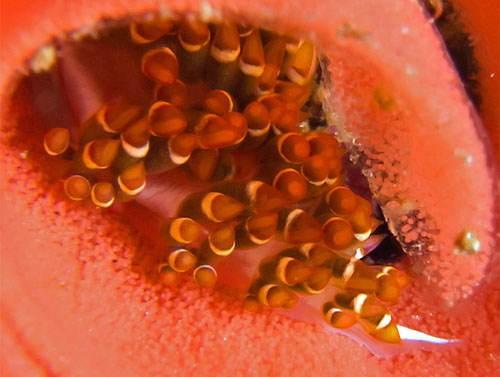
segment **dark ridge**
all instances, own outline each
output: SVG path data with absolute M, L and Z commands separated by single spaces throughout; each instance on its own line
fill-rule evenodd
M 480 67 L 474 53 L 474 43 L 470 34 L 465 31 L 465 26 L 460 20 L 460 14 L 454 7 L 450 0 L 441 0 L 443 8 L 442 13 L 434 22 L 441 35 L 447 47 L 449 53 L 464 84 L 466 92 L 476 108 L 479 109 L 482 101 L 480 84 L 478 78 Z M 431 15 L 435 13 L 431 0 L 422 0 L 423 5 Z
M 361 196 L 369 201 L 373 202 L 373 196 L 370 189 L 369 185 L 368 180 L 362 171 L 364 164 L 357 162 L 353 163 L 350 158 L 349 153 L 346 153 L 342 159 L 342 171 L 344 175 L 344 179 L 342 184 L 348 187 L 356 194 Z M 383 216 L 379 219 L 384 220 Z M 377 211 L 377 210 L 374 205 L 374 210 Z M 379 218 L 375 213 L 375 217 Z
M 327 67 L 328 63 L 327 59 L 323 57 L 319 57 L 319 63 L 317 69 L 313 78 L 315 85 L 312 96 L 303 107 L 301 111 L 307 112 L 311 115 L 306 120 L 308 126 L 311 131 L 315 131 L 319 128 L 328 127 L 328 124 L 322 102 L 317 99 L 314 94 L 318 89 L 321 85 L 323 80 L 325 79 L 323 76 L 323 67 Z
M 394 263 L 399 261 L 406 255 L 403 250 L 400 244 L 395 237 L 388 228 L 388 224 L 385 222 L 379 226 L 373 234 L 386 234 L 386 236 L 380 244 L 366 256 L 362 259 L 366 264 L 371 265 L 385 265 Z
M 327 122 L 325 113 L 324 113 L 322 104 L 313 100 L 309 100 L 304 106 L 305 111 L 309 112 L 310 116 L 307 120 L 307 124 L 308 124 L 311 131 L 314 131 L 321 127 L 328 127 L 328 122 Z

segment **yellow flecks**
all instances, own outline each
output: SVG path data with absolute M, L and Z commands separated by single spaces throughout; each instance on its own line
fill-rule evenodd
M 324 87 L 325 86 L 319 85 L 315 93 L 313 95 L 314 100 L 315 100 L 318 102 L 323 103 L 325 102 L 327 97 L 326 90 Z
M 393 107 L 394 103 L 394 99 L 388 91 L 382 87 L 375 87 L 374 91 L 373 92 L 373 98 L 376 103 L 381 110 L 389 110 Z
M 89 37 L 93 39 L 99 39 L 99 31 L 103 29 L 104 27 L 103 21 L 92 21 L 71 33 L 69 37 L 71 40 L 78 41 Z
M 460 255 L 466 255 L 477 254 L 480 250 L 481 245 L 478 236 L 473 232 L 469 230 L 464 230 L 459 236 L 455 243 L 455 254 Z
M 405 67 L 405 72 L 407 76 L 412 77 L 416 77 L 417 75 L 417 71 L 415 67 L 409 64 L 408 63 Z
M 364 41 L 368 38 L 369 34 L 369 33 L 358 28 L 352 24 L 348 22 L 346 22 L 340 26 L 337 32 L 337 36 L 340 38 L 352 38 Z
M 415 205 L 411 200 L 407 199 L 408 200 L 403 200 L 401 203 L 401 209 L 403 213 L 408 213 L 414 210 L 415 210 Z
M 460 159 L 466 167 L 471 165 L 473 161 L 473 157 L 465 151 L 461 149 L 456 149 L 454 153 L 456 157 Z
M 39 73 L 50 70 L 56 61 L 56 49 L 54 45 L 47 45 L 39 48 L 31 61 L 30 66 L 31 70 L 35 73 Z

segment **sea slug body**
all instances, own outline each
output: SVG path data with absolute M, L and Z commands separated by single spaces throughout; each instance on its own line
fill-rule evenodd
M 410 350 L 416 340 L 418 345 L 451 343 L 439 338 L 401 338 L 396 323 L 386 305 L 396 302 L 410 281 L 408 276 L 394 267 L 380 265 L 368 266 L 361 260 L 377 247 L 386 234 L 374 234 L 383 222 L 374 217 L 371 198 L 366 199 L 343 186 L 342 160 L 346 151 L 330 133 L 334 127 L 325 118 L 318 95 L 324 84 L 318 68 L 318 51 L 311 41 L 231 22 L 207 24 L 191 17 L 176 19 L 156 19 L 130 23 L 130 37 L 140 47 L 132 53 L 144 76 L 130 78 L 149 90 L 149 96 L 134 104 L 126 103 L 128 85 L 124 87 L 122 98 L 103 105 L 88 117 L 76 131 L 57 128 L 49 130 L 44 137 L 44 149 L 50 156 L 64 156 L 70 161 L 64 182 L 64 190 L 68 198 L 105 208 L 134 199 L 161 217 L 157 239 L 165 244 L 164 255 L 157 267 L 159 282 L 170 286 L 178 280 L 175 273 L 190 273 L 200 286 L 214 286 L 218 280 L 233 286 L 245 286 L 247 293 L 243 307 L 255 313 L 261 305 L 289 311 L 288 316 L 314 323 L 322 316 L 324 325 L 337 329 L 361 342 L 379 356 Z M 63 82 L 69 82 L 78 74 L 79 65 L 63 54 L 60 61 Z M 170 194 L 173 185 L 181 188 L 184 195 L 176 206 Z M 87 83 L 100 82 L 101 65 L 96 72 L 87 71 Z M 324 128 L 313 129 L 312 117 L 328 124 Z M 86 93 L 70 84 L 75 98 L 82 98 Z M 81 118 L 90 111 L 79 105 L 77 114 Z M 299 301 L 303 301 L 317 311 L 300 309 Z M 397 347 L 381 347 L 377 342 L 401 345 Z M 224 269 L 234 270 L 230 277 L 224 275 Z M 113 34 L 119 35 L 127 32 L 118 28 Z M 370 336 L 359 337 L 359 328 Z M 104 91 L 93 96 L 107 98 Z

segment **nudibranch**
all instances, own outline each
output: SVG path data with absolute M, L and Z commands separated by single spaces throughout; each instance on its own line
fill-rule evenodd
M 374 234 L 382 223 L 374 217 L 371 198 L 364 198 L 344 185 L 342 163 L 345 150 L 332 135 L 334 127 L 327 119 L 322 107 L 324 87 L 319 52 L 311 40 L 229 21 L 207 23 L 189 14 L 184 18 L 154 18 L 130 23 L 131 50 L 142 75 L 135 78 L 138 70 L 128 71 L 128 84 L 114 86 L 114 91 L 122 89 L 118 100 L 104 90 L 88 94 L 74 77 L 85 76 L 87 85 L 102 82 L 101 72 L 113 73 L 112 57 L 92 58 L 103 62 L 80 71 L 71 55 L 79 53 L 78 47 L 61 44 L 58 64 L 64 85 L 71 94 L 70 105 L 79 120 L 91 115 L 74 130 L 62 127 L 51 128 L 44 136 L 43 146 L 49 156 L 62 156 L 69 161 L 64 178 L 64 192 L 69 199 L 107 208 L 118 202 L 134 200 L 161 217 L 156 227 L 164 245 L 164 255 L 157 267 L 160 282 L 170 285 L 178 281 L 178 273 L 189 273 L 200 286 L 214 286 L 218 280 L 248 291 L 242 307 L 255 313 L 262 306 L 289 311 L 288 316 L 315 323 L 321 315 L 327 325 L 365 342 L 374 353 L 381 354 L 402 351 L 408 343 L 446 344 L 452 342 L 398 326 L 387 306 L 395 303 L 411 280 L 407 274 L 390 265 L 368 265 L 363 261 L 380 243 L 386 234 Z M 98 37 L 102 46 L 109 46 L 129 31 L 117 27 Z M 88 108 L 95 98 L 113 100 L 92 113 Z M 138 86 L 144 88 L 142 97 L 132 104 L 127 94 Z M 364 338 L 349 330 L 357 325 L 371 338 Z M 376 342 L 403 345 L 384 351 Z M 363 186 L 360 182 L 350 177 L 354 185 Z
M 422 195 L 407 174 L 431 173 L 434 180 L 452 179 L 442 165 L 424 165 L 414 150 L 434 151 L 425 130 L 410 129 L 408 151 L 398 150 L 392 141 L 413 116 L 419 124 L 418 109 L 400 107 L 415 98 L 396 98 L 392 95 L 408 85 L 416 85 L 414 96 L 418 99 L 417 66 L 405 65 L 406 80 L 392 87 L 381 72 L 366 72 L 361 45 L 372 38 L 371 31 L 345 21 L 338 29 L 339 50 L 323 52 L 316 46 L 322 46 L 322 36 L 298 31 L 298 38 L 279 22 L 276 31 L 249 19 L 244 22 L 237 17 L 222 19 L 215 14 L 180 13 L 168 16 L 151 14 L 93 30 L 95 40 L 80 36 L 56 41 L 32 60 L 32 67 L 49 62 L 47 71 L 27 85 L 41 93 L 34 101 L 35 111 L 48 116 L 35 134 L 49 156 L 52 177 L 60 177 L 66 197 L 87 207 L 115 208 L 134 226 L 150 236 L 161 251 L 131 262 L 149 282 L 171 285 L 187 273 L 201 286 L 213 286 L 218 281 L 248 291 L 242 307 L 255 312 L 262 306 L 283 309 L 287 316 L 341 330 L 359 341 L 379 356 L 410 350 L 404 346 L 414 341 L 418 348 L 449 341 L 398 326 L 387 307 L 398 299 L 410 280 L 408 275 L 426 274 L 450 307 L 473 292 L 466 283 L 462 288 L 446 277 L 455 270 L 433 258 L 453 251 L 457 265 L 475 263 L 464 278 L 472 283 L 480 280 L 491 243 L 490 228 L 468 223 L 471 229 L 461 227 L 466 219 L 460 213 L 452 227 L 443 226 L 442 211 L 433 207 L 437 201 L 454 202 L 444 190 Z M 383 222 L 387 233 L 394 233 L 411 259 L 394 266 L 380 265 L 370 255 L 384 237 L 374 232 Z M 462 166 L 473 166 L 481 156 L 470 152 L 471 145 L 464 144 L 453 152 Z M 466 113 L 442 114 L 436 127 L 444 127 Z M 412 159 L 411 172 L 388 167 Z M 367 82 L 366 88 L 347 91 L 360 76 Z M 349 171 L 361 166 L 365 181 Z M 380 203 L 383 213 L 374 214 L 373 203 Z M 478 171 L 473 171 L 478 181 L 489 181 Z M 43 96 L 56 101 L 49 110 Z M 444 208 L 454 208 L 454 203 L 440 204 Z M 360 60 L 350 60 L 353 50 Z M 353 43 L 352 52 L 344 44 Z M 53 129 L 53 119 L 61 119 Z
M 228 284 L 246 288 L 248 294 L 242 306 L 255 313 L 261 305 L 289 311 L 295 317 L 314 322 L 321 316 L 330 327 L 344 331 L 358 324 L 374 340 L 390 344 L 402 344 L 398 327 L 387 306 L 396 302 L 410 279 L 405 273 L 389 265 L 367 265 L 362 259 L 382 241 L 384 234 L 373 234 L 382 222 L 373 215 L 372 203 L 343 184 L 342 160 L 345 150 L 334 137 L 322 108 L 323 86 L 317 49 L 312 41 L 230 21 L 207 23 L 189 15 L 184 18 L 131 21 L 129 28 L 108 29 L 99 39 L 103 46 L 110 45 L 130 31 L 137 70 L 131 71 L 118 99 L 102 105 L 76 129 L 53 127 L 44 136 L 43 145 L 47 154 L 69 160 L 64 180 L 64 192 L 69 199 L 107 208 L 124 201 L 134 200 L 160 216 L 157 228 L 164 245 L 164 255 L 157 267 L 160 283 L 173 284 L 181 273 L 189 273 L 200 286 L 214 286 L 219 278 Z M 78 86 L 81 73 L 71 57 L 79 48 L 62 44 L 59 63 L 63 84 L 77 103 L 71 104 L 78 118 L 83 119 L 90 111 L 87 103 L 110 96 L 105 90 L 90 95 Z M 105 62 L 97 68 L 85 67 L 87 85 L 101 82 L 100 72 L 111 72 L 113 65 L 94 55 L 93 59 Z M 143 97 L 131 104 L 128 95 L 131 86 L 145 88 Z M 299 299 L 317 310 L 311 319 L 312 310 L 299 309 Z

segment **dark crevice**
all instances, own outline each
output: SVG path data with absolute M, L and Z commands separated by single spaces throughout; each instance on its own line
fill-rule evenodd
M 388 228 L 388 224 L 385 222 L 379 226 L 373 234 L 385 234 L 386 236 L 379 245 L 366 256 L 362 259 L 366 264 L 371 265 L 383 265 L 392 264 L 398 262 L 406 255 L 401 245 L 396 238 L 390 231 Z
M 476 108 L 479 109 L 482 101 L 481 92 L 481 87 L 478 78 L 480 66 L 474 52 L 475 48 L 471 34 L 466 31 L 466 27 L 461 21 L 461 14 L 453 5 L 451 1 L 447 0 L 440 0 L 442 4 L 442 12 L 434 22 L 443 39 L 460 77 L 464 85 L 466 92 Z M 422 0 L 422 3 L 430 14 L 434 14 L 436 12 L 431 0 Z

